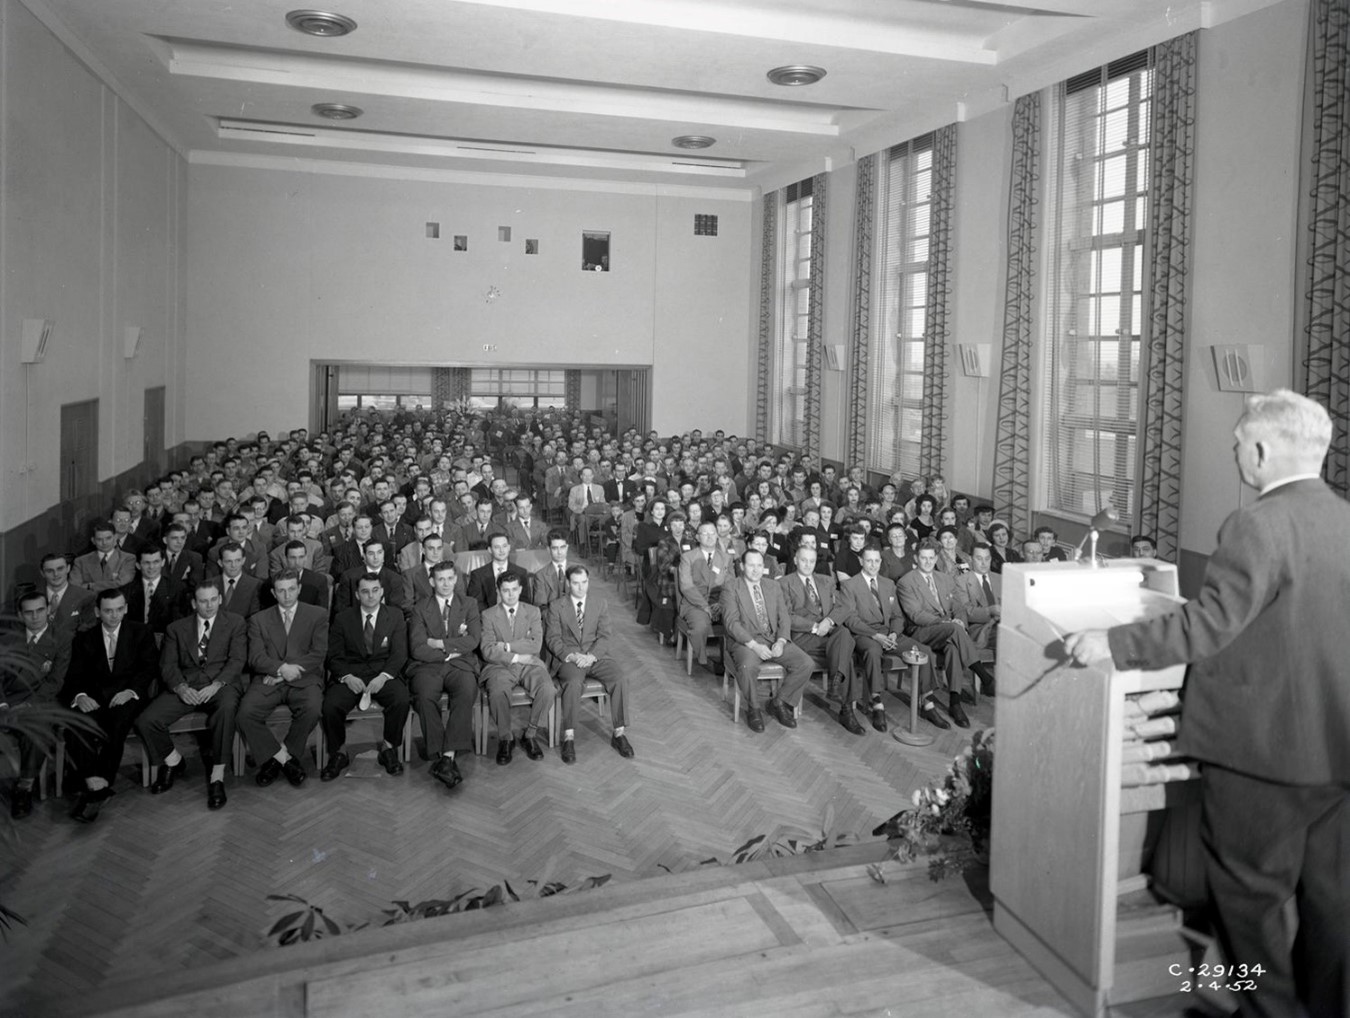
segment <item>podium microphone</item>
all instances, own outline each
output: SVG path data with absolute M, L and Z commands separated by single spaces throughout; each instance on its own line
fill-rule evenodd
M 1112 506 L 1108 506 L 1096 514 L 1090 521 L 1088 525 L 1088 530 L 1075 548 L 1074 562 L 1081 561 L 1084 544 L 1091 540 L 1091 546 L 1088 564 L 1095 567 L 1097 563 L 1096 547 L 1100 529 L 1119 521 L 1119 512 Z

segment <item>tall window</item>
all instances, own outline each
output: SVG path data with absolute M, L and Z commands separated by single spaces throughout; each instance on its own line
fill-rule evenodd
M 507 369 L 470 369 L 470 406 L 482 409 L 495 408 L 502 399 L 507 405 L 527 408 L 540 407 L 565 407 L 566 375 L 565 370 Z
M 801 446 L 806 438 L 804 413 L 807 378 L 809 304 L 812 263 L 812 180 L 808 178 L 785 189 L 783 227 L 780 236 L 780 301 L 774 357 L 774 401 L 771 419 L 771 435 L 773 443 L 791 446 Z
M 873 331 L 867 456 L 869 468 L 889 474 L 898 469 L 912 477 L 918 470 L 922 432 L 923 371 L 925 356 L 925 319 L 927 295 L 932 184 L 932 135 L 928 135 L 892 148 L 883 170 L 883 219 L 881 226 L 883 291 L 879 318 Z
M 1127 520 L 1136 506 L 1141 357 L 1147 324 L 1143 302 L 1150 173 L 1150 108 L 1152 73 L 1147 50 L 1065 82 L 1057 95 L 1058 143 L 1047 162 L 1051 174 L 1048 335 L 1045 343 L 1043 421 L 1046 509 L 1089 516 L 1111 505 Z

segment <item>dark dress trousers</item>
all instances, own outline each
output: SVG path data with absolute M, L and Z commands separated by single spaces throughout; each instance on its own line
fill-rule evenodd
M 448 607 L 448 616 L 442 612 L 440 600 L 434 596 L 423 600 L 412 610 L 409 638 L 410 661 L 407 670 L 413 706 L 421 722 L 427 756 L 433 759 L 446 751 L 469 752 L 473 749 L 472 710 L 477 693 L 479 668 L 477 650 L 482 632 L 477 601 L 461 594 L 453 594 Z M 439 701 L 443 692 L 448 696 L 448 719 L 443 724 Z M 444 640 L 444 648 L 429 647 L 428 639 Z
M 922 667 L 920 675 L 920 695 L 925 696 L 935 688 L 934 654 L 931 648 L 905 634 L 906 622 L 894 583 L 880 575 L 876 578 L 877 596 L 873 596 L 867 577 L 861 573 L 844 582 L 840 590 L 840 598 L 845 601 L 849 614 L 848 626 L 854 635 L 866 683 L 859 682 L 859 699 L 864 689 L 874 695 L 885 690 L 885 678 L 882 668 L 885 651 L 873 637 L 891 635 L 898 637 L 894 653 L 900 654 L 908 650 L 916 650 L 928 657 L 928 664 Z
M 791 618 L 786 599 L 773 581 L 765 578 L 761 582 L 760 587 L 765 609 L 767 625 L 760 625 L 748 581 L 742 578 L 727 582 L 721 592 L 722 616 L 736 666 L 736 679 L 742 696 L 751 708 L 759 704 L 757 676 L 764 663 L 775 663 L 783 667 L 785 675 L 777 694 L 777 700 L 796 708 L 814 666 L 810 657 L 791 640 Z M 781 638 L 787 641 L 781 657 L 765 662 L 747 645 L 753 640 L 771 646 Z
M 569 594 L 549 604 L 544 621 L 545 643 L 556 662 L 556 677 L 561 684 L 561 713 L 560 726 L 563 731 L 575 728 L 575 715 L 585 679 L 592 678 L 602 683 L 609 695 L 612 724 L 617 728 L 626 725 L 626 706 L 627 678 L 616 660 L 611 657 L 610 628 L 607 602 L 591 594 L 585 599 L 582 624 L 578 626 L 575 603 Z M 566 656 L 576 653 L 591 654 L 597 659 L 588 669 L 566 661 Z
M 102 739 L 71 733 L 67 738 L 71 760 L 79 778 L 100 777 L 112 784 L 122 756 L 125 740 L 138 714 L 145 708 L 152 686 L 159 680 L 159 657 L 152 630 L 145 624 L 124 620 L 119 628 L 114 660 L 108 661 L 102 624 L 77 633 L 72 643 L 70 668 L 57 702 L 70 707 L 78 694 L 85 693 L 98 704 L 98 708 L 87 716 L 98 725 L 104 735 Z M 109 703 L 117 693 L 126 689 L 136 692 L 136 697 L 115 707 Z
M 285 706 L 291 711 L 291 722 L 283 743 L 291 757 L 302 761 L 305 746 L 310 734 L 319 723 L 323 698 L 324 674 L 329 638 L 329 619 L 326 609 L 301 603 L 296 605 L 289 634 L 286 630 L 278 605 L 259 612 L 248 619 L 248 670 L 252 678 L 239 706 L 238 727 L 258 765 L 277 755 L 281 745 L 266 723 L 276 707 Z M 283 664 L 296 665 L 302 669 L 302 675 L 294 681 L 267 682 L 269 678 L 276 679 Z
M 1350 505 L 1317 478 L 1283 483 L 1227 518 L 1198 596 L 1169 615 L 1109 630 L 1112 655 L 1117 667 L 1153 669 L 1189 661 L 1178 751 L 1202 761 L 1202 834 L 1209 888 L 1228 962 L 1266 967 L 1253 992 L 1240 994 L 1244 1015 L 1350 1015 L 1350 665 L 1344 637 L 1350 592 Z M 1298 908 L 1298 928 L 1292 955 L 1282 909 L 1292 896 Z
M 339 680 L 349 673 L 366 683 L 383 672 L 391 676 L 372 698 L 383 710 L 383 739 L 392 746 L 399 747 L 410 704 L 408 688 L 401 674 L 407 661 L 407 624 L 400 609 L 384 605 L 377 608 L 371 650 L 367 650 L 363 633 L 365 611 L 358 605 L 338 613 L 330 627 L 328 665 L 329 676 L 322 707 L 322 722 L 329 755 L 337 754 L 345 740 L 345 723 L 347 715 L 357 706 L 361 697 Z
M 810 578 L 816 589 L 816 600 L 812 599 L 808 586 L 800 575 L 795 572 L 778 580 L 777 587 L 786 599 L 791 617 L 792 641 L 810 657 L 817 666 L 826 668 L 829 676 L 841 678 L 840 698 L 847 704 L 862 698 L 852 663 L 856 640 L 848 628 L 850 612 L 847 601 L 839 596 L 833 577 L 815 573 Z M 834 625 L 824 637 L 814 634 L 810 630 L 828 617 Z

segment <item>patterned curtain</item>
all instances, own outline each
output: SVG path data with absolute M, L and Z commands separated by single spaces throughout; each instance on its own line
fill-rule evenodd
M 1350 289 L 1350 6 L 1342 0 L 1314 0 L 1310 21 L 1310 58 L 1307 65 L 1306 112 L 1302 174 L 1304 199 L 1300 211 L 1304 257 L 1300 264 L 1302 375 L 1304 393 L 1328 407 L 1333 423 L 1332 444 L 1323 471 L 1329 485 L 1344 496 L 1350 496 Z
M 452 380 L 451 397 L 454 402 L 459 403 L 469 399 L 471 392 L 471 368 L 451 368 Z
M 756 391 L 754 434 L 758 441 L 767 442 L 769 435 L 772 359 L 775 313 L 775 276 L 777 228 L 778 191 L 763 195 L 760 314 L 757 350 Z
M 930 237 L 925 318 L 924 375 L 920 469 L 920 475 L 948 475 L 945 426 L 949 413 L 947 396 L 951 306 L 950 271 L 956 172 L 957 126 L 952 124 L 935 132 L 933 141 Z
M 575 410 L 580 409 L 581 397 L 581 372 L 577 370 L 566 370 L 565 375 L 565 407 L 569 410 Z
M 1035 288 L 1037 228 L 1040 180 L 1041 96 L 1037 92 L 1017 99 L 1014 110 L 1007 235 L 1007 263 L 1001 373 L 992 487 L 997 508 L 1005 514 L 1017 536 L 1026 536 L 1030 528 L 1030 470 L 1031 368 L 1033 352 L 1033 309 Z
M 858 161 L 852 265 L 853 286 L 852 303 L 852 329 L 848 353 L 848 399 L 851 400 L 845 450 L 846 466 L 865 465 L 868 404 L 872 262 L 875 224 L 876 176 L 881 154 L 877 153 Z
M 812 181 L 811 258 L 808 317 L 806 381 L 803 410 L 804 431 L 801 456 L 807 463 L 816 464 L 820 450 L 822 386 L 824 284 L 826 269 L 827 174 L 817 174 Z
M 453 373 L 455 369 L 438 367 L 432 370 L 432 407 L 438 410 L 443 408 L 454 401 L 453 388 Z
M 1179 549 L 1185 353 L 1190 285 L 1192 184 L 1194 152 L 1197 33 L 1189 33 L 1155 47 L 1153 97 L 1151 117 L 1150 266 L 1150 320 L 1147 355 L 1147 376 L 1142 405 L 1142 444 L 1140 501 L 1136 532 L 1153 535 L 1160 558 L 1175 562 Z

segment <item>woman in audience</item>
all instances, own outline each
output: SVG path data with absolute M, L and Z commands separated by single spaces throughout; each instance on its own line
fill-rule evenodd
M 839 508 L 836 514 L 836 518 L 840 524 L 852 523 L 856 518 L 866 515 L 861 502 L 861 490 L 855 485 L 850 484 L 844 490 L 844 505 Z
M 837 551 L 834 562 L 834 569 L 836 578 L 840 584 L 862 572 L 861 555 L 866 545 L 867 535 L 866 529 L 858 525 L 852 525 L 847 530 L 847 544 Z
M 752 531 L 757 528 L 762 510 L 761 500 L 758 492 L 752 491 L 747 495 L 744 521 L 746 528 Z
M 1001 573 L 1005 563 L 1017 563 L 1025 560 L 1019 551 L 1012 545 L 1010 528 L 1005 522 L 996 520 L 989 527 L 987 533 L 990 541 L 992 553 L 992 562 L 991 571 L 995 573 Z
M 840 545 L 841 531 L 842 525 L 835 519 L 835 508 L 833 504 L 827 501 L 820 506 L 820 529 L 824 532 L 826 545 L 823 547 L 818 545 L 818 556 L 827 549 L 831 559 Z
M 907 551 L 908 530 L 903 522 L 892 522 L 886 530 L 887 547 L 882 550 L 881 574 L 895 582 L 915 567 L 915 563 Z
M 954 577 L 969 570 L 971 564 L 969 556 L 958 548 L 958 531 L 954 525 L 943 525 L 937 531 L 937 539 L 940 547 L 934 569 Z
M 654 561 L 648 576 L 648 596 L 651 602 L 650 627 L 663 639 L 674 639 L 676 614 L 675 603 L 679 564 L 682 553 L 696 546 L 696 542 L 686 536 L 686 518 L 683 512 L 675 511 L 668 515 L 668 529 L 657 544 L 653 556 Z
M 934 496 L 926 493 L 918 497 L 915 501 L 915 513 L 909 525 L 912 539 L 915 545 L 921 540 L 932 535 L 937 526 L 934 514 L 937 507 L 937 502 Z
M 818 511 L 824 500 L 822 484 L 819 480 L 811 480 L 808 486 L 809 493 L 808 497 L 801 502 L 799 506 L 800 511 L 804 517 L 808 509 L 814 508 Z

